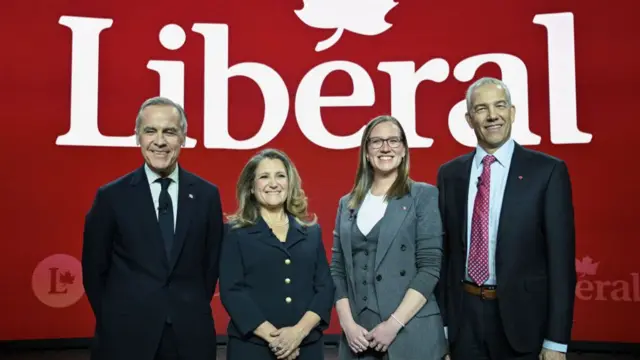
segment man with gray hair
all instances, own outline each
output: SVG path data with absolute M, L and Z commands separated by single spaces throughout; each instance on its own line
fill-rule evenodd
M 564 359 L 571 336 L 576 281 L 574 216 L 571 183 L 566 164 L 561 160 L 543 153 L 523 148 L 510 137 L 516 111 L 508 88 L 502 81 L 492 78 L 483 78 L 470 85 L 466 95 L 467 108 L 466 121 L 477 137 L 477 149 L 440 166 L 437 181 L 445 235 L 443 244 L 444 255 L 437 293 L 453 360 L 479 359 L 540 359 L 549 360 Z
M 210 305 L 218 278 L 218 260 L 223 233 L 223 219 L 219 192 L 216 186 L 178 166 L 178 157 L 186 139 L 187 121 L 183 108 L 169 99 L 156 96 L 144 102 L 138 112 L 135 129 L 137 142 L 141 149 L 144 164 L 132 172 L 99 188 L 85 221 L 82 257 L 84 287 L 96 320 L 95 332 L 91 352 L 91 359 L 126 360 L 155 359 L 208 360 L 216 358 L 216 334 Z

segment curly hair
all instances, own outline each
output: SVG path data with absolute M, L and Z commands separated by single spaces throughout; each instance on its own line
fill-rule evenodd
M 294 164 L 284 152 L 274 149 L 265 149 L 253 156 L 244 167 L 240 174 L 236 187 L 237 210 L 226 218 L 233 228 L 239 228 L 254 225 L 260 216 L 260 205 L 254 195 L 251 191 L 256 180 L 256 170 L 261 161 L 267 159 L 278 159 L 284 164 L 286 171 L 288 182 L 288 190 L 286 200 L 284 204 L 285 212 L 293 216 L 297 222 L 304 226 L 309 226 L 314 225 L 317 221 L 317 216 L 308 214 L 308 203 L 307 198 L 301 186 L 301 179 L 297 170 Z

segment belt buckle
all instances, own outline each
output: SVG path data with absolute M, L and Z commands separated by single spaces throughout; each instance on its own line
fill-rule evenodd
M 495 292 L 496 290 L 494 286 L 480 286 L 480 295 L 483 300 L 493 300 L 497 297 L 494 297 L 496 296 L 490 297 L 484 294 L 490 291 L 494 291 Z
M 481 299 L 485 300 L 489 300 L 489 298 L 485 296 L 485 287 L 481 286 L 479 286 L 480 294 Z

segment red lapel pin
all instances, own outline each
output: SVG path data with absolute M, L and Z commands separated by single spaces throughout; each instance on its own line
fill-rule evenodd
M 523 176 L 518 176 L 518 179 L 521 180 L 523 179 Z

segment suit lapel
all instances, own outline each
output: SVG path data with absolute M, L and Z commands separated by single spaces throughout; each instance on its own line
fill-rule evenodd
M 501 249 L 505 246 L 504 242 L 508 237 L 503 236 L 512 222 L 511 220 L 513 216 L 517 216 L 518 212 L 518 207 L 523 205 L 519 201 L 519 195 L 527 191 L 527 179 L 534 177 L 532 176 L 527 176 L 527 170 L 533 168 L 527 164 L 528 158 L 527 154 L 523 148 L 516 143 L 514 149 L 510 166 L 506 181 L 502 205 L 499 217 L 497 236 L 497 242 L 496 257 L 500 256 Z
M 456 204 L 457 218 L 460 219 L 461 239 L 462 245 L 466 250 L 467 244 L 468 214 L 468 199 L 470 180 L 470 176 L 471 168 L 475 154 L 475 150 L 463 159 L 461 164 L 462 168 L 458 173 L 458 177 L 455 178 L 455 188 Z
M 247 229 L 248 233 L 257 235 L 256 237 L 260 242 L 284 252 L 287 256 L 291 256 L 290 255 L 283 245 L 272 232 L 272 231 L 262 217 L 259 215 L 256 224 Z M 288 242 L 291 233 L 296 230 L 293 229 L 291 223 L 292 220 L 290 216 L 290 228 L 287 234 L 287 240 Z
M 144 167 L 140 167 L 134 174 L 131 181 L 131 194 L 133 213 L 140 217 L 141 226 L 143 233 L 143 239 L 156 243 L 149 247 L 150 251 L 157 251 L 157 257 L 162 259 L 163 266 L 168 267 L 168 262 L 163 240 L 154 206 L 154 204 Z
M 287 249 L 291 249 L 294 245 L 307 238 L 307 232 L 306 228 L 296 221 L 294 217 L 288 214 L 289 220 L 289 228 L 287 233 L 285 245 Z
M 192 211 L 195 206 L 197 197 L 194 187 L 194 179 L 191 174 L 180 167 L 178 180 L 179 184 L 178 193 L 177 222 L 176 227 L 169 265 L 170 265 L 169 271 L 173 271 L 183 247 L 192 217 Z
M 381 223 L 375 262 L 375 269 L 377 270 L 382 260 L 386 254 L 397 234 L 407 215 L 411 209 L 413 202 L 411 195 L 408 194 L 399 199 L 392 199 L 388 202 L 388 206 L 382 219 L 381 218 Z
M 351 287 L 355 289 L 355 282 L 353 272 L 353 259 L 351 235 L 356 224 L 356 220 L 359 207 L 355 209 L 348 209 L 348 198 L 344 203 L 339 224 L 340 228 L 334 231 L 337 231 L 340 238 L 340 243 L 344 257 L 346 272 L 348 275 Z

